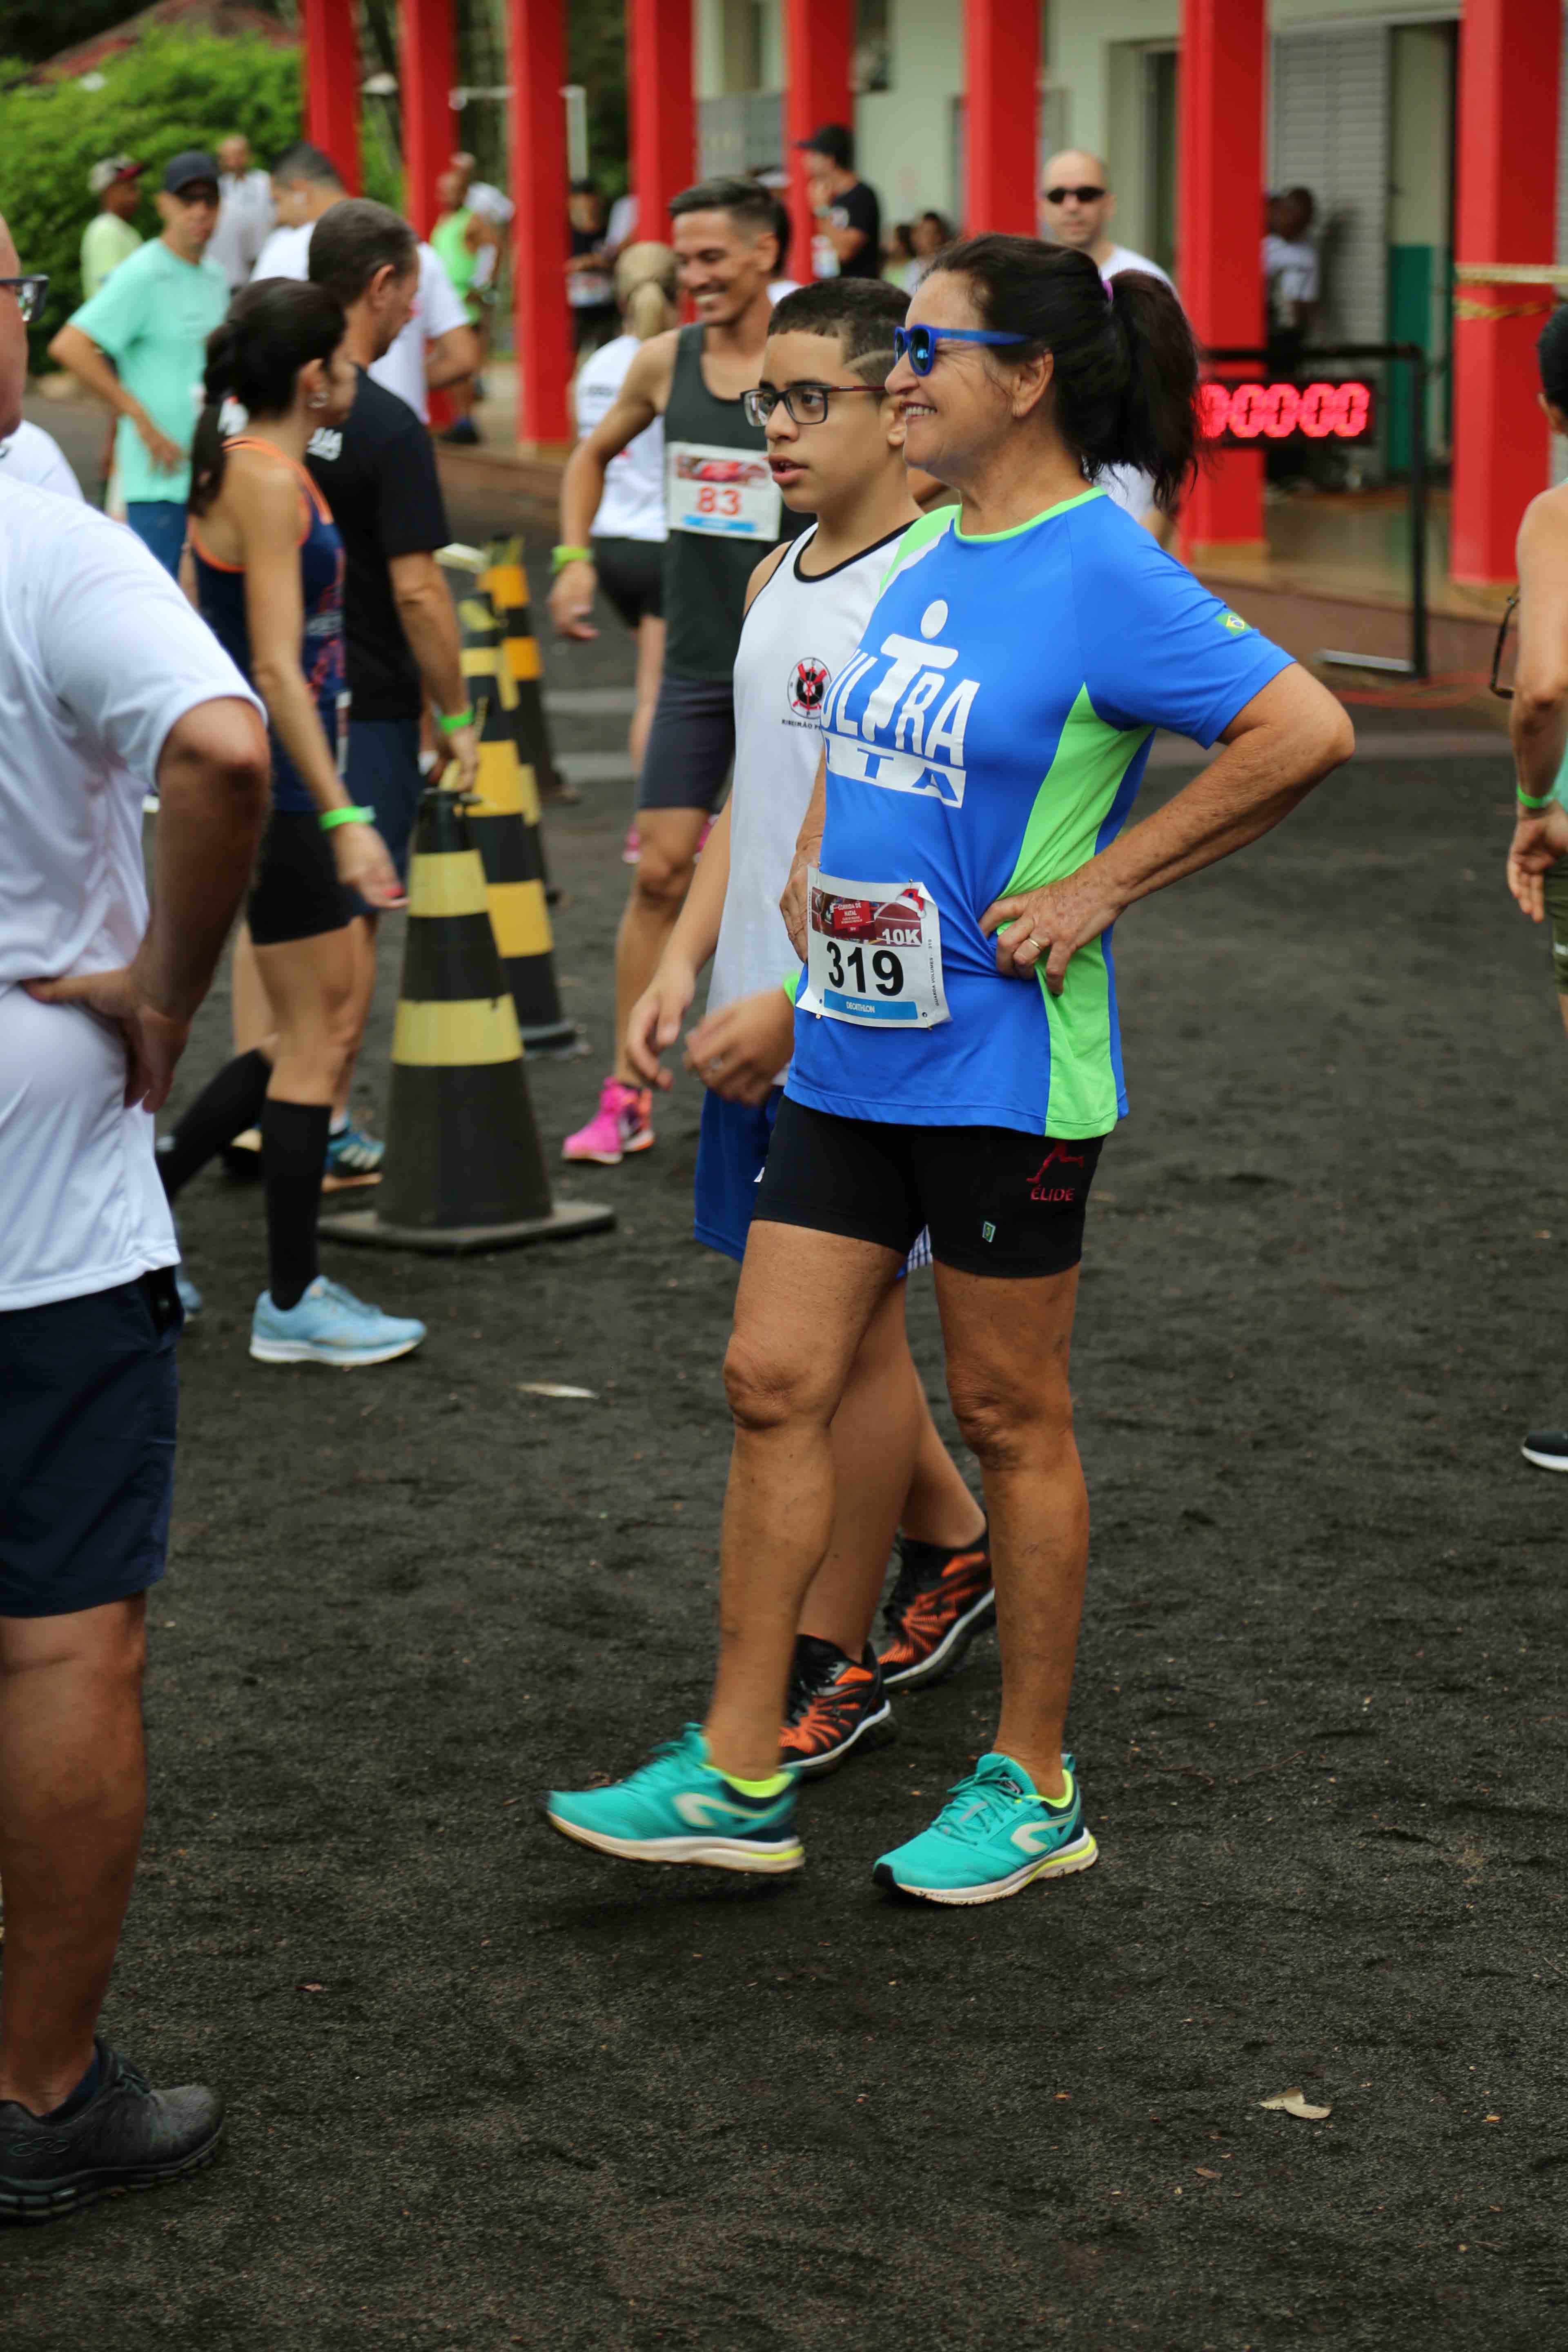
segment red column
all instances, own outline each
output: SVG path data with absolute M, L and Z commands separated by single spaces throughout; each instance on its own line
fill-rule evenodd
M 517 215 L 513 226 L 514 312 L 519 379 L 518 433 L 525 442 L 569 438 L 567 388 L 572 372 L 573 346 L 563 268 L 569 250 L 565 121 L 562 90 L 566 78 L 564 0 L 508 0 L 511 191 Z
M 637 201 L 637 237 L 664 242 L 669 240 L 668 205 L 672 198 L 696 181 L 696 119 L 693 94 L 692 0 L 627 0 L 628 95 L 632 187 Z
M 855 23 L 854 0 L 784 0 L 784 132 L 786 165 L 790 173 L 789 205 L 793 235 L 785 274 L 803 282 L 813 278 L 812 243 L 816 226 L 807 183 L 806 161 L 795 143 L 830 122 L 854 128 L 852 67 Z
M 1258 345 L 1263 330 L 1260 215 L 1264 187 L 1263 142 L 1266 44 L 1264 0 L 1184 0 L 1178 98 L 1178 245 L 1176 270 L 1181 296 L 1200 341 L 1210 346 Z M 1226 451 L 1201 473 L 1181 515 L 1182 549 L 1190 560 L 1207 548 L 1263 544 L 1263 458 L 1258 453 Z
M 353 0 L 301 0 L 306 96 L 305 137 L 331 157 L 347 191 L 357 194 L 361 186 L 359 131 L 360 113 L 359 63 Z
M 405 162 L 405 210 L 421 236 L 427 236 L 439 211 L 435 184 L 457 145 L 450 96 L 455 78 L 454 0 L 400 0 L 398 17 L 399 81 Z
M 1554 256 L 1561 0 L 1467 0 L 1460 33 L 1455 259 L 1462 263 L 1548 263 Z M 1450 567 L 1453 579 L 1473 584 L 1510 583 L 1514 579 L 1514 541 L 1523 507 L 1548 483 L 1548 426 L 1535 399 L 1540 382 L 1532 348 L 1552 298 L 1545 288 L 1460 281 L 1459 302 L 1500 310 L 1530 306 L 1531 315 L 1456 317 L 1454 331 L 1454 422 Z
M 966 162 L 963 203 L 965 234 L 997 231 L 1033 236 L 1037 226 L 1037 132 L 1040 11 L 1035 0 L 969 0 L 964 11 L 966 59 Z

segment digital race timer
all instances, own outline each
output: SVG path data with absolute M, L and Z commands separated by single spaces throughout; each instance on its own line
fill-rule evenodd
M 1302 385 L 1283 382 L 1204 383 L 1199 393 L 1202 434 L 1206 442 L 1234 446 L 1296 437 L 1360 441 L 1370 437 L 1375 425 L 1373 387 L 1360 379 L 1333 383 L 1317 380 Z

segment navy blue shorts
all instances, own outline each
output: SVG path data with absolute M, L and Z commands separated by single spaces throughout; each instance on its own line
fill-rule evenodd
M 411 836 L 425 781 L 419 767 L 420 730 L 417 719 L 383 720 L 355 719 L 350 714 L 345 785 L 354 803 L 374 809 L 376 828 L 401 877 L 406 879 Z
M 37 1618 L 79 1612 L 130 1597 L 156 1582 L 164 1573 L 172 1496 L 177 1407 L 175 1346 L 183 1318 L 171 1268 L 100 1293 L 0 1314 L 0 1617 Z
M 695 1179 L 695 1239 L 739 1262 L 743 1259 L 757 1190 L 766 1160 L 783 1088 L 775 1087 L 760 1107 L 728 1101 L 709 1090 L 704 1091 Z

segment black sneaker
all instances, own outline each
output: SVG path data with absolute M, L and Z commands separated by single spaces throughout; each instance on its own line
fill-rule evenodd
M 942 1548 L 899 1537 L 900 1571 L 883 1616 L 889 1637 L 879 1654 L 883 1681 L 888 1689 L 935 1682 L 956 1667 L 976 1633 L 995 1616 L 987 1528 L 971 1546 Z
M 1554 1471 L 1568 1471 L 1568 1433 L 1562 1431 L 1534 1432 L 1528 1434 L 1521 1449 L 1525 1459 L 1539 1468 Z
M 802 1776 L 827 1772 L 842 1763 L 855 1746 L 889 1724 L 891 1713 L 874 1654 L 868 1646 L 858 1663 L 833 1643 L 818 1637 L 801 1635 L 796 1638 L 785 1722 L 781 1737 L 781 1763 Z
M 0 2222 L 44 2222 L 67 2217 L 107 2194 L 161 2186 L 203 2168 L 216 2154 L 223 2134 L 224 2110 L 220 2097 L 201 2084 L 159 2092 L 100 2039 L 95 2043 L 101 2076 L 99 2091 L 79 2112 L 61 2122 L 37 2117 L 16 2102 L 0 2102 Z

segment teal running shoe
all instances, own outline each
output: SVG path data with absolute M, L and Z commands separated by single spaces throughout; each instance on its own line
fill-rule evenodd
M 329 1134 L 323 1182 L 328 1190 L 366 1184 L 378 1179 L 384 1155 L 384 1142 L 362 1131 L 351 1122 Z
M 701 1727 L 691 1722 L 678 1738 L 657 1747 L 647 1763 L 620 1782 L 581 1791 L 551 1791 L 544 1809 L 548 1822 L 565 1835 L 607 1854 L 640 1862 L 692 1864 L 745 1873 L 784 1874 L 803 1868 L 805 1851 L 795 1832 L 794 1776 L 780 1772 L 764 1794 L 748 1794 L 710 1763 Z
M 949 1905 L 980 1904 L 1011 1895 L 1037 1878 L 1067 1874 L 1090 1867 L 1098 1856 L 1097 1842 L 1084 1825 L 1073 1757 L 1063 1757 L 1067 1785 L 1062 1800 L 1040 1797 L 1025 1769 L 1006 1756 L 994 1751 L 981 1758 L 974 1770 L 952 1788 L 948 1803 L 929 1829 L 876 1862 L 873 1880 L 889 1892 Z
M 259 1361 L 278 1363 L 315 1362 L 351 1368 L 385 1362 L 413 1350 L 426 1338 L 426 1327 L 418 1319 L 394 1318 L 360 1300 L 342 1286 L 318 1276 L 291 1309 L 279 1310 L 268 1291 L 258 1297 L 254 1313 L 249 1354 Z

